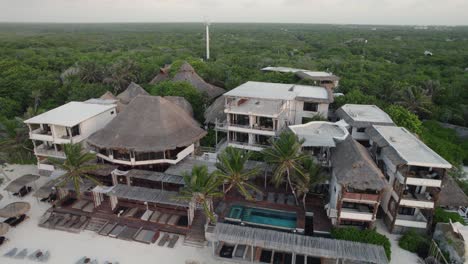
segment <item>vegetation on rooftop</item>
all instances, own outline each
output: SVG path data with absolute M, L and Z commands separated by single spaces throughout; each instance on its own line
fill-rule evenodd
M 344 227 L 342 228 L 333 228 L 331 232 L 332 238 L 337 239 L 357 242 L 366 243 L 383 246 L 385 253 L 389 261 L 391 258 L 391 245 L 390 241 L 386 236 L 379 233 L 373 229 L 360 230 L 354 227 Z
M 435 210 L 433 222 L 434 222 L 434 225 L 440 222 L 443 223 L 449 223 L 450 221 L 453 223 L 458 222 L 464 225 L 465 225 L 465 222 L 463 218 L 456 212 L 449 212 L 439 207 L 438 206 Z
M 431 240 L 429 239 L 431 238 L 426 235 L 411 229 L 403 234 L 404 235 L 400 238 L 398 243 L 400 247 L 411 252 L 415 253 L 420 257 L 424 259 L 428 256 L 429 252 L 430 244 Z

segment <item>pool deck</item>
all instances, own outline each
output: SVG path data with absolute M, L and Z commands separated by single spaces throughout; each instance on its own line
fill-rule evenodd
M 258 208 L 262 208 L 282 211 L 295 212 L 297 216 L 297 228 L 302 229 L 306 229 L 306 212 L 302 206 L 293 206 L 285 204 L 271 203 L 266 200 L 260 201 L 248 201 L 238 193 L 231 193 L 226 196 L 224 200 L 220 202 L 217 213 L 222 221 L 229 215 L 230 209 L 233 205 L 239 205 Z M 314 231 L 324 233 L 330 233 L 332 227 L 331 222 L 327 216 L 323 204 L 324 198 L 310 194 L 307 198 L 306 203 L 307 212 L 313 212 L 313 223 Z

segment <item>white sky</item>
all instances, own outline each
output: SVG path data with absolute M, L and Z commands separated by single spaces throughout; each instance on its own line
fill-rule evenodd
M 319 23 L 380 24 L 419 24 L 468 25 L 468 0 L 0 0 L 0 21 L 5 22 L 195 22 L 203 21 L 205 17 L 214 22 L 254 22 Z

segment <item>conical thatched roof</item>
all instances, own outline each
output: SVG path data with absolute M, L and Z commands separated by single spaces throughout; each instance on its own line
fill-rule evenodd
M 117 97 L 123 104 L 127 104 L 135 98 L 136 96 L 141 95 L 149 95 L 149 93 L 145 91 L 142 87 L 137 84 L 133 82 L 126 88 L 126 90 L 119 94 Z
M 159 83 L 163 81 L 169 80 L 170 76 L 169 77 L 169 73 L 171 66 L 172 65 L 165 65 L 165 67 L 161 68 L 160 67 L 159 73 L 148 83 L 153 85 Z
M 437 200 L 437 205 L 442 206 L 456 207 L 461 206 L 468 206 L 468 198 L 467 196 L 451 176 L 447 175 L 444 179 L 442 185 L 441 190 L 438 201 Z
M 164 98 L 174 103 L 184 110 L 191 116 L 193 116 L 193 110 L 192 106 L 184 97 L 176 96 L 165 96 Z
M 365 148 L 350 136 L 348 136 L 345 140 L 337 144 L 336 148 L 332 149 L 332 153 L 331 157 L 333 169 L 333 174 L 336 176 L 338 183 L 344 186 L 359 190 L 365 190 L 369 189 L 376 190 L 382 190 L 386 185 L 383 174 L 374 162 Z
M 117 112 L 121 112 L 125 106 L 118 98 L 109 91 L 107 91 L 107 92 L 103 94 L 100 98 L 100 99 L 107 100 L 116 100 L 117 102 L 116 101 L 117 108 Z
M 119 115 L 115 118 L 104 128 L 89 137 L 88 143 L 99 148 L 132 150 L 139 152 L 155 152 L 173 149 L 188 146 L 200 139 L 206 135 L 206 131 L 200 128 L 199 124 L 181 108 L 171 101 L 158 96 L 140 96 L 133 99 Z
M 5 206 L 4 208 L 0 209 L 0 217 L 6 218 L 15 217 L 27 213 L 30 209 L 31 207 L 29 203 L 25 202 L 14 202 Z
M 189 83 L 194 87 L 201 93 L 206 93 L 211 100 L 223 94 L 225 90 L 219 87 L 207 83 L 196 73 L 194 69 L 189 63 L 185 62 L 180 68 L 178 72 L 177 72 L 172 80 L 175 81 L 185 81 Z
M 212 123 L 210 124 L 215 124 L 215 122 L 224 122 L 226 119 L 226 113 L 224 113 L 225 104 L 225 100 L 224 96 L 220 96 L 206 109 L 204 113 L 205 123 L 207 124 Z

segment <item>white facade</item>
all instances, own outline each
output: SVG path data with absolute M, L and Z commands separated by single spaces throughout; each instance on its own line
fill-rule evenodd
M 269 144 L 268 141 L 279 134 L 285 128 L 290 125 L 301 124 L 305 121 L 318 115 L 326 118 L 328 115 L 328 106 L 332 96 L 325 88 L 320 87 L 286 84 L 252 82 L 248 82 L 224 94 L 225 100 L 225 107 L 224 111 L 227 115 L 226 123 L 218 124 L 216 129 L 227 132 L 227 144 L 234 147 L 256 151 L 260 151 Z
M 34 152 L 38 161 L 38 168 L 41 170 L 50 171 L 54 171 L 54 166 L 46 162 L 49 157 L 62 159 L 66 158 L 63 148 L 63 144 L 80 144 L 93 133 L 101 129 L 111 121 L 116 115 L 116 105 L 101 105 L 77 102 L 70 102 L 70 103 L 54 109 L 25 121 L 30 130 L 29 136 L 34 145 Z

